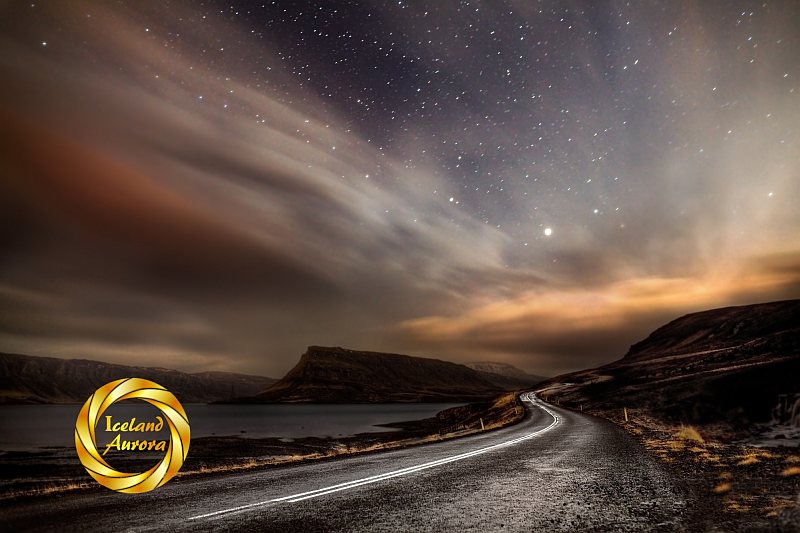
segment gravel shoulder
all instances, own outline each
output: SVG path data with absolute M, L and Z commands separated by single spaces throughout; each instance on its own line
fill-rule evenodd
M 668 471 L 686 498 L 686 509 L 681 528 L 690 531 L 715 531 L 724 532 L 755 531 L 790 532 L 800 531 L 800 448 L 785 446 L 756 446 L 727 442 L 725 434 L 716 432 L 713 428 L 678 426 L 664 422 L 643 409 L 628 410 L 628 421 L 623 411 L 587 408 L 584 413 L 602 418 L 624 430 Z M 558 401 L 558 393 L 549 393 L 551 401 Z

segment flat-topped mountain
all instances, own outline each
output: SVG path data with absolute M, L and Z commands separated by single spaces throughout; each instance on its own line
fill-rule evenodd
M 487 398 L 505 390 L 513 390 L 518 387 L 507 388 L 494 382 L 491 376 L 456 363 L 433 359 L 403 355 L 349 350 L 344 348 L 311 346 L 307 349 L 296 366 L 282 379 L 255 397 L 252 401 L 298 403 L 354 403 L 471 401 Z
M 82 403 L 100 386 L 117 379 L 128 377 L 137 377 L 149 379 L 167 388 L 183 403 L 202 403 L 219 401 L 256 394 L 277 380 L 267 377 L 221 372 L 207 372 L 192 374 L 161 368 L 128 366 L 81 359 L 64 359 L 0 353 L 0 403 Z
M 539 388 L 557 387 L 550 390 L 553 397 L 564 403 L 600 409 L 641 409 L 661 419 L 677 423 L 712 424 L 732 433 L 750 432 L 756 423 L 787 423 L 791 417 L 785 415 L 793 409 L 800 411 L 800 315 L 800 300 L 786 301 L 716 309 L 683 316 L 658 329 L 641 342 L 636 343 L 622 359 L 597 368 L 563 375 L 540 384 Z M 798 400 L 796 409 L 788 404 Z

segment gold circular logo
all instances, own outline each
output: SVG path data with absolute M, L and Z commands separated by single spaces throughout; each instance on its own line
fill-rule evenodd
M 91 476 L 105 487 L 122 493 L 141 493 L 150 491 L 166 483 L 179 471 L 187 456 L 190 439 L 190 429 L 187 416 L 181 404 L 173 394 L 157 383 L 142 378 L 127 378 L 111 382 L 99 388 L 84 404 L 77 418 L 75 434 L 76 449 L 81 462 Z M 160 462 L 144 473 L 123 473 L 112 468 L 103 458 L 97 449 L 95 433 L 97 425 L 106 409 L 116 402 L 129 399 L 137 399 L 147 402 L 159 409 L 166 419 L 170 434 L 170 439 L 164 455 Z M 164 446 L 157 447 L 155 441 L 137 441 L 127 449 L 162 449 Z M 122 431 L 145 431 L 144 424 L 140 423 L 141 429 L 135 429 L 122 424 Z M 107 416 L 109 428 L 111 424 L 111 418 Z

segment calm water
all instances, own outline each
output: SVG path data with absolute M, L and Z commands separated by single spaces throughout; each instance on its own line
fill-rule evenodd
M 276 405 L 218 405 L 190 404 L 184 405 L 190 422 L 192 437 L 238 435 L 244 437 L 275 437 L 296 438 L 309 436 L 326 437 L 346 436 L 367 432 L 387 431 L 381 424 L 427 418 L 442 410 L 460 404 L 421 404 Z M 81 405 L 22 405 L 18 406 L 0 406 L 0 450 L 30 450 L 42 447 L 59 446 L 74 446 L 74 427 Z M 124 421 L 135 415 L 139 421 L 152 421 L 157 413 L 155 408 L 138 402 L 114 405 L 105 413 L 112 415 L 114 420 Z M 102 420 L 97 427 L 104 427 Z

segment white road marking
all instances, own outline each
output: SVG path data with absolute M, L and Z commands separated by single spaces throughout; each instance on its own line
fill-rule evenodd
M 271 503 L 288 502 L 296 502 L 321 496 L 414 473 L 489 452 L 516 444 L 533 438 L 551 430 L 559 424 L 561 418 L 537 400 L 534 393 L 523 394 L 522 400 L 536 405 L 547 413 L 553 418 L 553 422 L 546 427 L 520 437 L 486 447 L 418 465 L 355 480 L 301 493 L 239 506 L 190 517 L 188 520 L 196 520 L 230 514 L 266 505 Z

